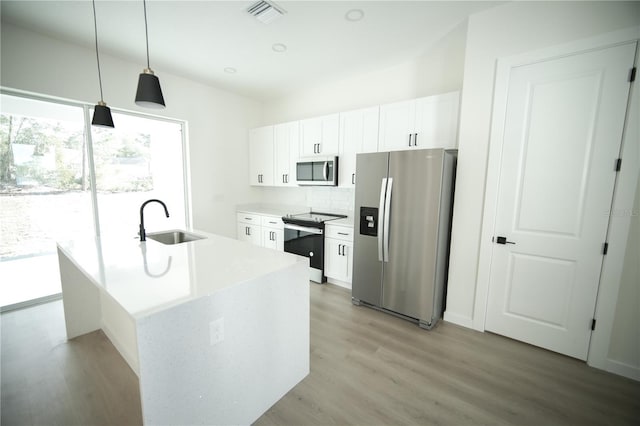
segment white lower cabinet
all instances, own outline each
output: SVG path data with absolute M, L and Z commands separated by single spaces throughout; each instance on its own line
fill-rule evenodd
M 237 240 L 246 241 L 259 246 L 284 251 L 284 225 L 280 217 L 259 215 L 254 213 L 237 212 Z
M 274 250 L 284 251 L 284 224 L 280 217 L 266 216 L 262 216 L 262 246 L 267 248 L 276 249 Z
M 237 240 L 246 241 L 258 246 L 262 245 L 261 217 L 255 214 L 243 213 L 237 213 Z
M 327 224 L 325 228 L 325 275 L 329 278 L 338 281 L 337 284 L 351 288 L 353 264 L 353 228 L 348 226 L 334 225 Z

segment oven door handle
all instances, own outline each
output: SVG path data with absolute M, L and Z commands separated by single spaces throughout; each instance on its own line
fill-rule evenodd
M 323 234 L 323 230 L 322 229 L 306 227 L 296 225 L 292 224 L 285 224 L 283 228 L 288 229 L 295 230 L 305 232 L 321 235 Z

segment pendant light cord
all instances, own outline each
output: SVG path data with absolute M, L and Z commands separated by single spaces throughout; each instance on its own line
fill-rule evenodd
M 95 0 L 92 0 L 93 12 L 94 21 L 95 39 L 96 55 L 98 72 L 99 80 L 100 94 L 100 98 L 101 102 L 104 102 L 103 97 L 103 92 L 101 78 L 101 73 L 99 57 L 98 50 L 98 43 L 97 22 L 95 4 Z
M 144 19 L 145 23 L 145 28 L 146 48 L 147 64 L 147 68 L 150 69 L 149 58 L 149 52 L 148 31 L 147 19 L 146 4 L 146 0 L 143 0 Z

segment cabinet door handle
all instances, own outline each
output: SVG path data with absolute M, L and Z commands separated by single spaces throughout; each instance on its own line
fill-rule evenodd
M 355 184 L 355 173 L 352 173 L 352 184 Z
M 340 257 L 341 254 L 341 244 L 338 244 L 338 250 L 337 252 Z
M 409 140 L 408 145 L 410 148 L 412 145 L 412 135 L 410 132 L 409 136 Z
M 349 234 L 350 233 L 339 232 L 336 234 L 341 235 L 348 236 Z
M 289 183 L 289 179 L 288 174 L 285 175 L 286 177 L 285 183 Z
M 416 133 L 414 133 L 414 146 L 417 146 L 417 138 L 418 134 Z
M 320 155 L 321 151 L 321 143 L 318 143 L 318 152 Z

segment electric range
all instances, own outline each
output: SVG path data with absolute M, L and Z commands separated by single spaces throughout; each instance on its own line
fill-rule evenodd
M 311 211 L 307 213 L 288 215 L 282 217 L 284 224 L 284 248 L 285 252 L 293 253 L 309 258 L 310 266 L 310 280 L 321 283 L 327 282 L 324 273 L 324 237 L 325 223 L 329 221 L 348 217 L 344 215 L 316 212 Z

